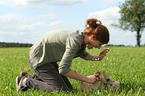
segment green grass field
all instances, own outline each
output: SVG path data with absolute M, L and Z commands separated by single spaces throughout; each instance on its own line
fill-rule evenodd
M 50 93 L 44 92 L 41 90 L 32 90 L 32 89 L 25 92 L 17 92 L 15 86 L 15 80 L 16 76 L 18 76 L 21 70 L 22 71 L 27 70 L 30 74 L 34 74 L 33 73 L 29 68 L 28 62 L 28 58 L 29 48 L 0 48 L 0 96 L 17 96 L 15 95 L 22 96 L 50 96 L 48 95 L 55 96 L 97 96 L 95 95 L 102 96 L 113 96 L 117 95 L 122 96 L 145 96 L 145 47 L 139 47 L 141 48 L 135 47 L 108 47 L 110 48 L 110 52 L 108 52 L 107 56 L 101 61 L 88 61 L 77 58 L 73 60 L 71 68 L 75 70 L 81 74 L 86 76 L 92 73 L 99 71 L 104 72 L 102 71 L 106 70 L 111 78 L 117 81 L 123 82 L 127 85 L 118 91 L 108 90 L 98 90 L 91 92 L 88 93 L 79 91 L 79 81 L 71 79 L 70 80 L 74 88 L 75 89 L 71 92 L 67 93 L 63 92 L 58 92 L 54 91 L 54 93 Z M 99 51 L 104 49 L 105 48 L 100 48 L 102 49 L 96 50 L 97 49 L 88 50 L 88 52 L 94 55 L 98 55 Z

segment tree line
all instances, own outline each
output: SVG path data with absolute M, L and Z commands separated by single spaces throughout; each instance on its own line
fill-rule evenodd
M 26 43 L 17 43 L 13 42 L 15 43 L 5 42 L 0 42 L 0 47 L 30 47 L 34 44 Z

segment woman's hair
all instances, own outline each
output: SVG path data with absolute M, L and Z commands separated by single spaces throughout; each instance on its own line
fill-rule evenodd
M 109 42 L 109 32 L 107 28 L 103 25 L 102 25 L 101 21 L 98 20 L 94 18 L 90 19 L 87 19 L 85 25 L 86 29 L 84 29 L 84 32 L 85 34 L 91 36 L 89 35 L 93 35 L 93 36 L 95 39 L 100 41 L 101 43 L 106 44 Z

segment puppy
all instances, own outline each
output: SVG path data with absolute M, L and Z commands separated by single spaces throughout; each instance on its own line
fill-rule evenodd
M 83 91 L 89 92 L 90 91 L 101 89 L 113 89 L 118 90 L 120 87 L 120 82 L 118 82 L 108 77 L 107 71 L 105 71 L 103 72 L 104 78 L 101 78 L 101 72 L 97 71 L 99 72 L 97 72 L 94 74 L 96 77 L 96 81 L 92 84 L 86 83 L 88 82 L 81 81 L 80 84 L 80 90 Z

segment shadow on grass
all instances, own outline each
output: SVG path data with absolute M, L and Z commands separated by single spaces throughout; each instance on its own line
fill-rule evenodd
M 46 95 L 50 94 L 48 95 L 58 96 L 56 95 L 67 96 L 90 96 L 94 95 L 94 96 L 98 95 L 102 95 L 106 96 L 107 94 L 114 95 L 120 95 L 118 94 L 123 95 L 127 95 L 131 94 L 129 95 L 133 94 L 131 95 L 136 94 L 145 94 L 143 93 L 145 90 L 145 84 L 140 85 L 142 84 L 140 84 L 135 86 L 136 83 L 132 83 L 128 82 L 125 84 L 121 84 L 121 88 L 120 89 L 116 91 L 112 90 L 98 89 L 100 90 L 94 90 L 90 92 L 81 91 L 76 87 L 77 88 L 73 87 L 75 88 L 70 92 L 61 91 L 45 92 L 42 90 L 36 90 L 30 89 L 30 90 L 26 92 L 27 93 L 25 94 L 30 93 L 34 95 L 38 95 L 38 94 L 40 95 L 41 93 L 42 96 Z

